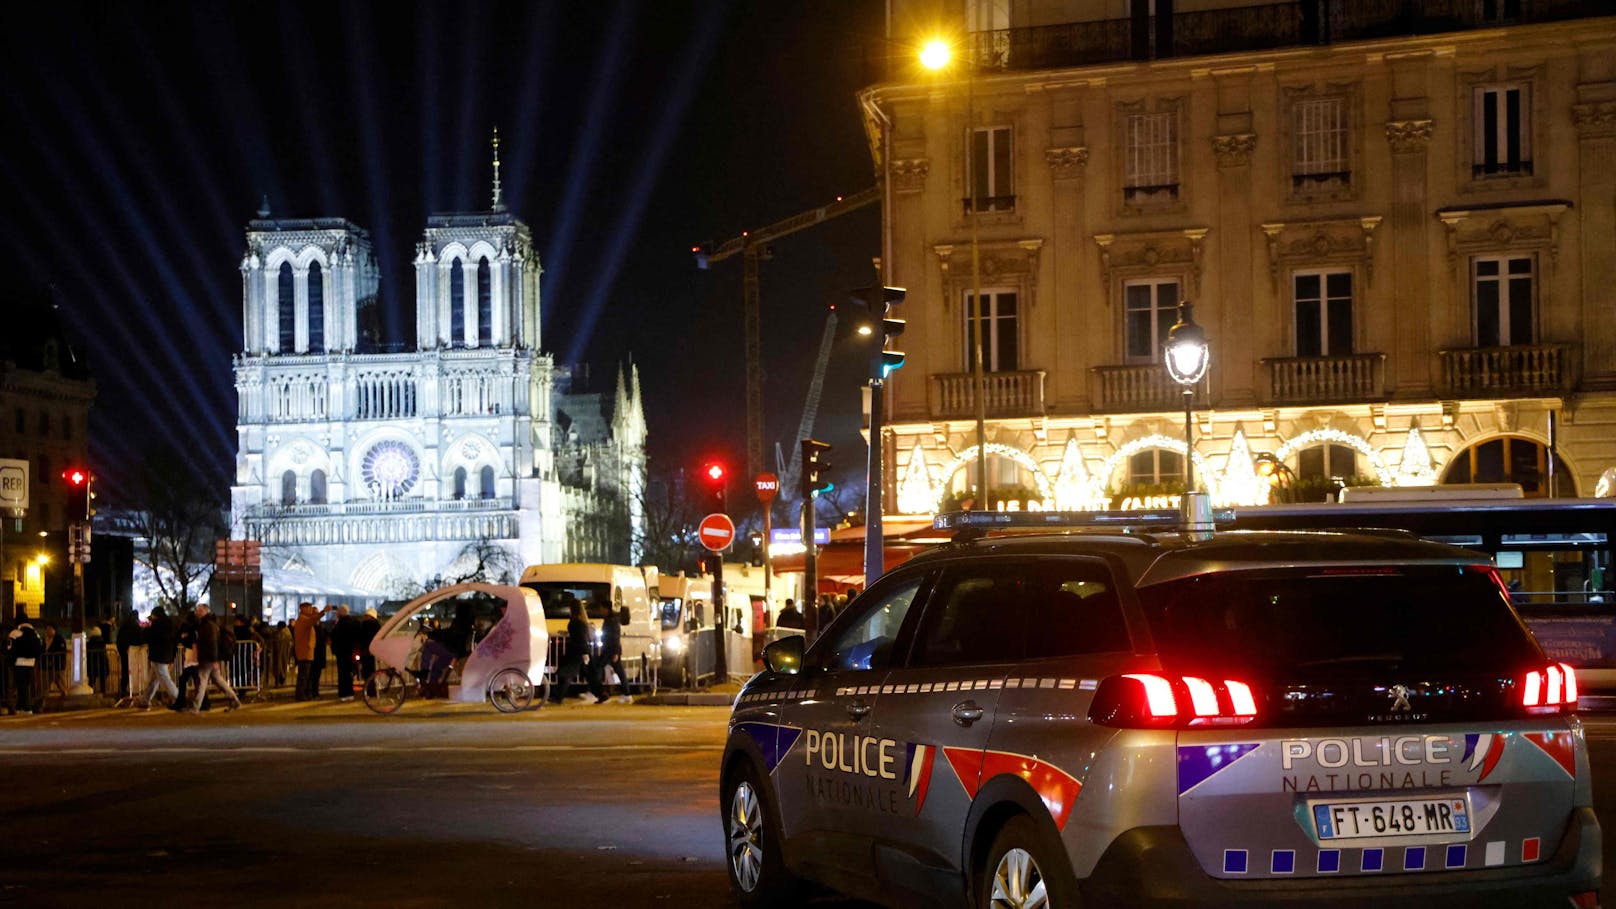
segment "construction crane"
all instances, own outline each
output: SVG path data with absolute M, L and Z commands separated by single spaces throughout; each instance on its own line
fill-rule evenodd
M 827 318 L 797 434 L 793 442 L 812 437 L 813 427 L 816 421 L 823 384 L 833 346 L 838 314 L 833 303 Z M 794 495 L 798 487 L 798 477 L 801 467 L 801 448 L 792 443 L 789 463 L 785 463 L 777 442 L 776 447 L 776 465 L 780 478 L 780 489 L 784 495 Z
M 803 212 L 754 231 L 749 231 L 719 244 L 703 243 L 692 248 L 698 268 L 705 269 L 711 264 L 739 254 L 743 257 L 743 300 L 745 331 L 747 460 L 749 472 L 753 477 L 762 471 L 764 461 L 759 266 L 760 261 L 770 257 L 772 250 L 769 244 L 773 241 L 875 203 L 883 197 L 879 183 L 851 196 L 839 197 L 831 204 Z

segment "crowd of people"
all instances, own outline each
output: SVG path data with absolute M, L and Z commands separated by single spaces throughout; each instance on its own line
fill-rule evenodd
M 246 616 L 218 616 L 203 602 L 172 614 L 163 606 L 155 606 L 144 619 L 133 609 L 121 609 L 118 623 L 99 622 L 86 631 L 86 680 L 95 694 L 118 697 L 121 703 L 148 709 L 161 706 L 194 713 L 209 709 L 214 692 L 225 696 L 227 712 L 241 706 L 236 687 L 283 687 L 293 677 L 297 700 L 317 699 L 327 659 L 336 663 L 338 700 L 353 701 L 356 672 L 361 681 L 375 670 L 368 646 L 381 624 L 374 608 L 355 615 L 347 606 L 332 605 L 321 611 L 306 603 L 294 622 L 250 621 Z M 49 622 L 31 619 L 19 610 L 11 622 L 0 622 L 0 709 L 8 713 L 36 713 L 48 695 L 69 693 L 68 632 Z M 131 668 L 146 681 L 131 687 Z M 117 653 L 115 679 L 111 654 Z M 255 648 L 239 648 L 249 641 Z

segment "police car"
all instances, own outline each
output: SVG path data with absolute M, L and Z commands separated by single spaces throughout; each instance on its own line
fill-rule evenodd
M 721 772 L 721 800 L 731 885 L 745 906 L 788 905 L 806 880 L 885 904 L 995 907 L 1309 905 L 1597 906 L 1601 848 L 1573 669 L 1543 656 L 1483 555 L 1390 533 L 1233 532 L 1204 535 L 1109 530 L 989 537 L 948 545 L 916 558 L 873 584 L 804 653 L 802 637 L 775 641 L 733 708 Z

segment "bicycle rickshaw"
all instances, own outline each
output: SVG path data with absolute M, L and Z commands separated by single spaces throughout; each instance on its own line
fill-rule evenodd
M 479 628 L 487 627 L 464 660 L 456 660 L 447 675 L 447 699 L 458 702 L 491 702 L 499 712 L 514 713 L 528 708 L 536 699 L 542 706 L 549 689 L 547 673 L 548 636 L 542 602 L 534 591 L 520 587 L 479 583 L 461 583 L 432 591 L 410 601 L 385 621 L 368 648 L 381 665 L 364 683 L 363 698 L 365 705 L 377 713 L 390 714 L 398 710 L 411 695 L 420 695 L 424 680 L 419 657 L 429 627 L 446 625 L 463 604 L 469 604 Z

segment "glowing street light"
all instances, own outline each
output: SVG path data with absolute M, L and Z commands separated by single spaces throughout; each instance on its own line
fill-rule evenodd
M 1205 375 L 1209 367 L 1210 353 L 1203 329 L 1193 321 L 1192 310 L 1193 305 L 1189 300 L 1178 303 L 1178 320 L 1169 330 L 1165 348 L 1164 361 L 1169 377 L 1183 388 L 1185 412 L 1185 439 L 1184 476 L 1186 497 L 1193 491 L 1192 438 L 1192 405 L 1196 386 Z
M 952 52 L 948 43 L 940 39 L 934 39 L 929 41 L 923 46 L 918 59 L 924 67 L 931 70 L 939 70 L 945 68 L 951 60 Z

